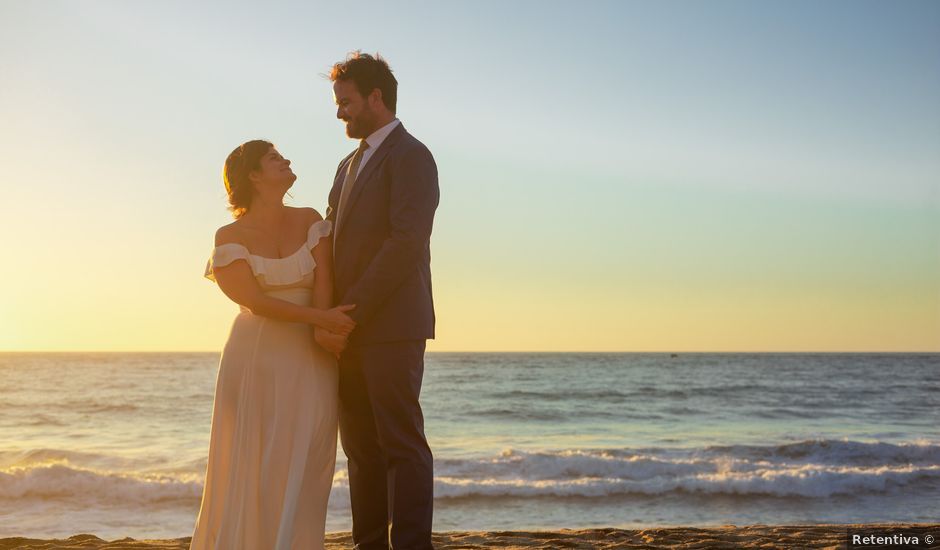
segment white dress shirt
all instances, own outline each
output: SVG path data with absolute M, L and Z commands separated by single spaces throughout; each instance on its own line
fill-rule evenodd
M 364 140 L 370 145 L 363 153 L 356 175 L 357 178 L 363 167 L 365 167 L 375 150 L 380 146 L 395 127 L 400 124 L 400 120 L 396 118 L 386 125 L 376 130 Z

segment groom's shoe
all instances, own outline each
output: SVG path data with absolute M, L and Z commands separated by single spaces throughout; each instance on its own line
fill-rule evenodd
M 353 550 L 390 550 L 388 534 L 388 529 L 374 531 L 354 542 Z

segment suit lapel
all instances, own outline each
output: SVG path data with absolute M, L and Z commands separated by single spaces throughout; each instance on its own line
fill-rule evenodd
M 344 158 L 341 162 L 328 197 L 328 205 L 325 219 L 332 221 L 335 228 L 335 217 L 337 211 L 339 198 L 342 189 L 342 185 L 349 167 L 351 160 L 355 153 L 354 150 Z
M 377 167 L 395 144 L 405 132 L 403 125 L 399 122 L 369 159 L 365 166 L 360 168 L 353 188 L 347 200 L 345 207 L 347 211 L 344 215 L 344 220 L 347 220 L 364 188 L 369 182 L 371 176 Z

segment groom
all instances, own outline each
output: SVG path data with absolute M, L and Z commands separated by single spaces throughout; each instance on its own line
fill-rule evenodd
M 339 355 L 340 431 L 348 466 L 355 548 L 362 550 L 384 549 L 405 550 L 432 548 L 433 465 L 431 452 L 424 435 L 424 421 L 419 399 L 423 373 L 426 339 L 434 337 L 435 318 L 432 301 L 429 244 L 434 213 L 440 199 L 436 164 L 429 150 L 409 133 L 396 117 L 397 81 L 383 58 L 355 52 L 343 62 L 336 63 L 330 72 L 338 118 L 345 122 L 346 136 L 360 140 L 359 147 L 340 162 L 329 198 L 327 217 L 334 224 L 334 296 L 336 303 L 357 305 L 349 314 L 358 324 L 348 340 L 317 328 L 316 339 L 325 348 Z

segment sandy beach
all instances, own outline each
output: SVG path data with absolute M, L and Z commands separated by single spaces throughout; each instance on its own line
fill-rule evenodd
M 751 548 L 799 548 L 840 549 L 846 547 L 846 534 L 849 529 L 884 530 L 886 535 L 903 528 L 907 533 L 940 535 L 940 524 L 856 524 L 858 525 L 724 526 L 709 528 L 671 527 L 636 530 L 604 529 L 537 531 L 444 532 L 434 534 L 434 546 L 441 550 L 455 549 L 471 550 L 492 548 L 515 549 L 641 549 L 664 548 L 696 549 Z M 108 542 L 90 534 L 80 534 L 67 539 L 51 540 L 30 539 L 19 537 L 0 539 L 0 550 L 69 550 L 78 549 L 125 550 L 185 550 L 189 548 L 190 537 L 165 540 L 136 540 L 128 538 Z M 352 547 L 349 533 L 332 533 L 327 536 L 327 550 L 338 550 Z

